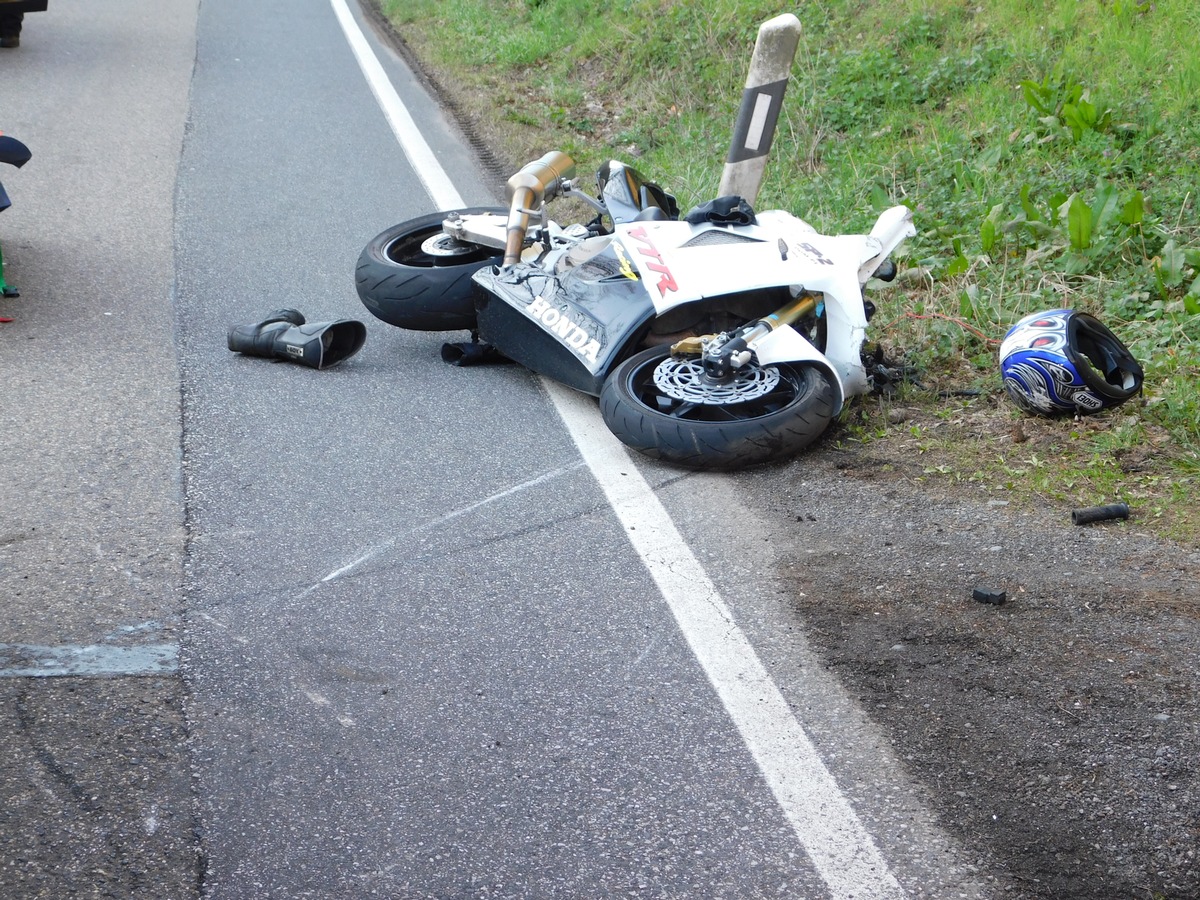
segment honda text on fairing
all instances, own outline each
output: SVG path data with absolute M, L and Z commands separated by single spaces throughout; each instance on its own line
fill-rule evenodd
M 359 297 L 373 316 L 401 328 L 430 331 L 470 330 L 472 342 L 447 345 L 443 355 L 460 363 L 495 352 L 574 389 L 599 397 L 605 423 L 626 444 L 648 455 L 689 467 L 725 470 L 793 456 L 821 435 L 849 398 L 869 390 L 861 349 L 872 306 L 862 293 L 869 280 L 889 281 L 896 272 L 889 254 L 914 231 L 910 210 L 900 205 L 883 212 L 868 235 L 821 235 L 799 218 L 778 209 L 757 213 L 739 196 L 721 197 L 680 217 L 675 199 L 627 165 L 613 160 L 599 169 L 596 198 L 577 188 L 574 162 L 562 152 L 551 152 L 521 169 L 507 184 L 509 208 L 475 208 L 441 212 L 398 225 L 373 238 L 360 255 L 356 278 Z M 597 213 L 592 222 L 562 226 L 548 217 L 545 204 L 563 196 L 587 202 Z

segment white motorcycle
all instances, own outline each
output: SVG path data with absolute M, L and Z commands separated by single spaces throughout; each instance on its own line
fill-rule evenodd
M 863 298 L 868 281 L 890 281 L 896 273 L 890 254 L 915 231 L 910 210 L 900 205 L 883 212 L 868 235 L 824 235 L 784 210 L 756 212 L 739 197 L 721 197 L 680 217 L 675 199 L 627 165 L 613 160 L 599 169 L 596 198 L 578 189 L 573 160 L 555 151 L 522 168 L 507 184 L 508 208 L 450 210 L 400 224 L 376 236 L 362 251 L 355 276 L 360 299 L 374 316 L 397 327 L 426 331 L 471 330 L 471 342 L 445 345 L 443 357 L 462 365 L 496 353 L 599 399 L 605 423 L 624 443 L 648 455 L 691 468 L 731 469 L 790 457 L 817 439 L 848 400 L 870 389 L 861 351 L 873 305 Z M 567 196 L 585 202 L 597 212 L 592 222 L 563 226 L 547 217 L 546 203 Z

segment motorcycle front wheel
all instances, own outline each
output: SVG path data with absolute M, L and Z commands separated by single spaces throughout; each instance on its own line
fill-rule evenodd
M 356 287 L 362 303 L 376 318 L 401 328 L 424 331 L 445 331 L 474 329 L 476 322 L 471 276 L 483 266 L 500 263 L 504 251 L 452 239 L 442 232 L 442 223 L 449 213 L 440 212 L 393 226 L 373 238 L 361 252 L 356 269 Z M 507 209 L 496 207 L 479 207 L 459 211 L 467 214 L 488 213 L 507 215 Z
M 704 383 L 698 360 L 673 359 L 667 346 L 642 351 L 618 365 L 603 386 L 600 400 L 602 415 L 609 428 L 623 443 L 647 455 L 689 468 L 722 470 L 740 468 L 788 458 L 807 447 L 825 431 L 834 416 L 836 394 L 828 373 L 813 365 L 780 365 L 763 368 L 747 366 L 732 383 L 716 386 Z

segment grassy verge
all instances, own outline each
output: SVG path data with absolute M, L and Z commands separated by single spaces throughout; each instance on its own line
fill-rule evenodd
M 566 150 L 585 172 L 613 156 L 627 160 L 678 195 L 683 208 L 714 196 L 758 24 L 781 12 L 796 12 L 805 28 L 759 207 L 785 207 L 827 232 L 866 230 L 880 209 L 899 201 L 913 207 L 921 234 L 904 249 L 908 281 L 873 298 L 880 308 L 871 333 L 888 358 L 919 373 L 891 397 L 861 401 L 843 421 L 839 437 L 887 455 L 889 445 L 921 461 L 916 477 L 966 484 L 1022 502 L 1086 505 L 1125 498 L 1143 525 L 1194 545 L 1200 520 L 1188 507 L 1200 470 L 1200 232 L 1195 193 L 1200 184 L 1200 54 L 1193 52 L 1200 12 L 1193 0 L 1053 0 L 1034 9 L 1024 0 L 971 4 L 954 0 L 900 0 L 888 4 L 836 0 L 795 8 L 754 0 L 504 0 L 378 0 L 399 33 L 500 155 L 518 164 L 552 148 Z M 1147 370 L 1144 396 L 1089 420 L 1033 421 L 1010 407 L 999 385 L 995 348 L 1010 324 L 1028 312 L 1060 307 L 1091 311 L 1122 337 Z

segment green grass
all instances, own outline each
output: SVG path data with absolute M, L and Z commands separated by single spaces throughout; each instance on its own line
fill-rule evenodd
M 1013 321 L 1035 310 L 1067 306 L 1095 313 L 1124 339 L 1147 370 L 1145 395 L 1079 429 L 1069 422 L 1057 426 L 1072 454 L 1067 463 L 1034 468 L 1002 460 L 982 468 L 1021 470 L 1017 479 L 1095 480 L 1098 489 L 1119 491 L 1121 471 L 1106 474 L 1103 463 L 1153 440 L 1164 484 L 1153 502 L 1180 507 L 1178 484 L 1190 490 L 1200 472 L 1200 222 L 1195 199 L 1200 182 L 1200 52 L 1200 7 L 1192 0 L 995 0 L 984 5 L 951 0 L 833 0 L 791 9 L 756 0 L 519 0 L 379 0 L 410 47 L 455 92 L 467 113 L 488 126 L 487 137 L 515 165 L 555 147 L 575 156 L 583 173 L 613 156 L 625 159 L 678 195 L 684 209 L 715 194 L 758 25 L 780 12 L 795 11 L 804 29 L 759 207 L 785 207 L 828 232 L 866 230 L 882 208 L 900 201 L 913 208 L 919 232 L 898 261 L 914 278 L 874 298 L 881 309 L 870 334 L 894 357 L 917 367 L 926 386 L 977 388 L 998 411 L 1004 408 L 995 361 L 996 343 Z M 975 470 L 969 459 L 942 464 L 966 478 Z M 1174 536 L 1195 540 L 1187 516 Z M 895 429 L 868 421 L 864 434 Z M 921 390 L 909 388 L 908 402 L 923 402 Z

